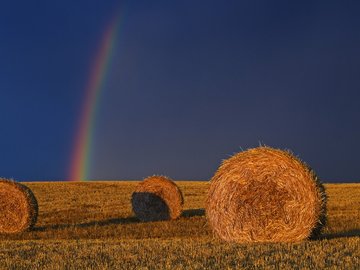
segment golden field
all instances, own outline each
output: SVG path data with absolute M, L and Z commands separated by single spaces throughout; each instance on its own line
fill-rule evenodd
M 34 192 L 39 204 L 38 222 L 32 231 L 11 235 L 0 235 L 0 269 L 160 269 L 290 269 L 359 269 L 360 261 L 360 184 L 325 184 L 328 197 L 328 221 L 321 239 L 296 243 L 258 244 L 243 244 L 225 243 L 215 238 L 207 224 L 204 211 L 208 182 L 182 181 L 177 182 L 184 195 L 185 202 L 183 215 L 178 220 L 159 222 L 140 222 L 133 215 L 130 202 L 131 195 L 138 181 L 116 181 L 112 182 L 62 182 L 24 183 Z

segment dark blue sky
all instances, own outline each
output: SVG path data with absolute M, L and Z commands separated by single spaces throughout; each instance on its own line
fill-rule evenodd
M 3 1 L 0 5 L 0 176 L 23 180 L 56 180 L 67 179 L 78 121 L 91 66 L 106 27 L 119 9 L 123 17 L 101 101 L 97 118 L 90 177 L 94 179 L 140 179 L 152 174 L 164 174 L 175 179 L 210 179 L 222 160 L 243 149 L 258 146 L 259 142 L 274 147 L 291 149 L 312 167 L 325 182 L 359 181 L 360 145 L 360 1 L 109 1 L 79 0 L 40 1 Z

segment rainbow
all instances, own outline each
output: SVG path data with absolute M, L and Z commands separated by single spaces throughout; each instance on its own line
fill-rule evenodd
M 104 32 L 100 45 L 100 47 L 94 59 L 94 63 L 90 71 L 90 77 L 85 92 L 84 102 L 82 108 L 78 129 L 76 134 L 74 146 L 71 160 L 69 176 L 69 181 L 84 181 L 88 180 L 91 160 L 91 150 L 94 133 L 95 123 L 97 113 L 100 101 L 101 94 L 104 87 L 107 72 L 109 68 L 120 22 L 120 13 L 111 20 L 111 21 Z

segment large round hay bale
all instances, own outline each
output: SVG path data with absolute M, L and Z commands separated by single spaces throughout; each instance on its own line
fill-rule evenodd
M 234 242 L 288 242 L 299 241 L 313 236 L 319 233 L 325 222 L 325 212 L 326 196 L 322 185 L 313 171 L 304 163 L 289 152 L 267 147 L 259 147 L 236 154 L 223 162 L 211 180 L 207 199 L 206 212 L 207 219 L 215 234 L 224 240 Z
M 37 201 L 34 195 L 31 190 L 27 187 L 21 184 L 8 179 L 0 178 L 0 233 L 17 233 L 22 232 L 34 226 L 36 222 L 38 213 L 38 206 Z
M 152 176 L 139 183 L 132 195 L 131 202 L 133 211 L 138 218 L 142 221 L 154 221 L 175 219 L 179 217 L 182 211 L 183 203 L 183 197 L 181 192 L 177 185 L 173 181 L 166 177 L 162 176 Z

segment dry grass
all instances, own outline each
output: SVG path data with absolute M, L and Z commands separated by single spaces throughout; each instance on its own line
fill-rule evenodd
M 133 216 L 130 200 L 132 193 L 139 182 L 106 182 L 72 183 L 58 182 L 60 183 L 27 183 L 37 197 L 39 204 L 39 218 L 34 230 L 15 235 L 0 235 L 0 269 L 153 269 L 242 269 L 284 269 L 288 268 L 311 269 L 356 269 L 360 262 L 360 184 L 329 184 L 325 185 L 328 196 L 328 222 L 324 229 L 324 234 L 319 240 L 282 244 L 231 244 L 215 240 L 205 218 L 204 211 L 208 182 L 176 182 L 185 197 L 183 213 L 179 219 L 170 221 L 141 223 Z
M 36 222 L 37 218 L 38 211 L 38 207 L 36 199 L 31 190 L 24 185 L 21 184 L 8 179 L 0 178 L 0 233 L 17 233 L 22 232 L 29 229 L 33 227 Z
M 325 222 L 325 208 L 326 198 L 323 187 L 314 173 L 311 169 L 289 152 L 267 147 L 260 147 L 241 152 L 224 161 L 211 180 L 210 188 L 206 206 L 206 214 L 210 224 L 216 234 L 223 240 L 235 242 L 296 242 L 314 235 L 318 235 Z
M 131 202 L 133 211 L 138 218 L 142 221 L 154 221 L 176 219 L 180 216 L 184 202 L 182 192 L 172 180 L 164 176 L 152 176 L 139 183 L 132 195 Z

